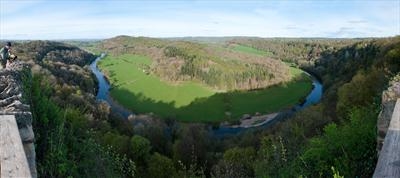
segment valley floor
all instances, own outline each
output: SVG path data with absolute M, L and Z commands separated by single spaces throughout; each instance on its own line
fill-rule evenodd
M 302 71 L 296 68 L 291 68 L 291 73 L 294 78 L 300 77 L 300 79 L 285 84 L 252 91 L 237 91 L 221 93 L 214 90 L 202 84 L 191 82 L 185 82 L 178 84 L 170 84 L 147 72 L 143 69 L 143 65 L 151 65 L 151 60 L 143 56 L 131 55 L 123 55 L 115 57 L 107 57 L 100 61 L 99 66 L 111 82 L 112 88 L 110 91 L 111 96 L 120 104 L 136 113 L 152 113 L 163 118 L 172 118 L 189 122 L 196 121 L 215 122 L 239 120 L 244 114 L 255 115 L 255 113 L 268 114 L 289 108 L 301 102 L 310 91 L 312 86 L 310 78 Z M 246 121 L 245 125 L 254 124 L 254 122 Z

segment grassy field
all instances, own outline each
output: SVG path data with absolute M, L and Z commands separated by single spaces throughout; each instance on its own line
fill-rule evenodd
M 232 49 L 236 51 L 247 53 L 248 53 L 264 56 L 270 56 L 273 55 L 269 52 L 260 50 L 250 47 L 242 45 L 235 45 Z
M 151 64 L 151 60 L 146 57 L 134 55 L 123 55 L 116 57 L 107 57 L 99 63 L 100 67 L 110 79 L 113 87 L 110 92 L 112 97 L 125 107 L 137 113 L 153 113 L 164 118 L 174 118 L 183 121 L 197 121 L 218 122 L 224 120 L 238 120 L 243 114 L 266 113 L 275 112 L 292 106 L 299 102 L 301 98 L 306 96 L 311 89 L 311 83 L 310 79 L 294 81 L 281 86 L 270 87 L 266 89 L 251 91 L 239 91 L 224 93 L 218 93 L 203 85 L 191 82 L 185 82 L 178 84 L 170 84 L 161 80 L 157 77 L 152 75 L 148 75 L 146 69 Z M 291 73 L 298 76 L 303 75 L 300 69 L 292 68 Z
M 191 82 L 185 82 L 181 84 L 172 85 L 162 81 L 158 77 L 151 75 L 147 75 L 146 66 L 150 66 L 151 62 L 149 58 L 141 56 L 123 55 L 112 59 L 108 57 L 100 62 L 99 66 L 109 72 L 108 76 L 109 76 L 113 87 L 120 89 L 126 89 L 136 94 L 143 95 L 144 97 L 148 97 L 152 99 L 156 102 L 173 103 L 173 106 L 178 108 L 190 104 L 195 98 L 208 97 L 214 94 L 215 92 L 199 84 Z M 112 95 L 117 98 L 125 98 L 117 93 L 112 91 Z

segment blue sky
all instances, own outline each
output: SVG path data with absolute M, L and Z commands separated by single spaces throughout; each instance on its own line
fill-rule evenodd
M 208 1 L 192 0 L 160 1 L 96 0 L 0 0 L 0 39 L 71 39 L 94 38 L 108 38 L 119 35 L 159 37 L 206 36 L 244 36 L 277 37 L 382 37 L 400 35 L 400 0 L 381 0 L 377 1 L 367 0 L 326 0 L 302 1 L 288 0 L 284 1 L 272 0 L 258 1 L 222 0 Z

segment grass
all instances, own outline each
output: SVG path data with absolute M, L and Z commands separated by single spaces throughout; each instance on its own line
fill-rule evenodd
M 233 50 L 241 52 L 253 54 L 263 56 L 272 56 L 272 53 L 270 52 L 260 50 L 250 47 L 242 45 L 241 45 L 238 44 L 233 47 Z
M 300 77 L 305 74 L 304 71 L 301 70 L 301 69 L 294 67 L 290 67 L 290 71 L 292 78 L 299 77 Z
M 192 82 L 184 82 L 180 84 L 170 84 L 152 75 L 147 75 L 144 69 L 151 64 L 151 60 L 147 57 L 134 55 L 123 55 L 115 57 L 107 57 L 99 63 L 100 68 L 108 75 L 113 87 L 110 92 L 112 97 L 125 107 L 137 113 L 153 113 L 163 118 L 172 118 L 190 122 L 194 121 L 219 122 L 225 120 L 238 120 L 243 114 L 266 113 L 276 112 L 282 109 L 287 108 L 299 103 L 300 99 L 306 96 L 311 89 L 311 82 L 309 79 L 305 80 L 297 80 L 284 85 L 270 87 L 265 89 L 250 91 L 237 91 L 225 93 L 218 93 L 203 85 Z M 300 76 L 304 75 L 302 71 L 293 67 L 291 71 L 293 75 Z
M 136 94 L 140 94 L 147 97 L 152 98 L 157 102 L 173 103 L 174 107 L 181 107 L 190 104 L 195 98 L 206 97 L 213 95 L 215 92 L 199 84 L 192 82 L 185 82 L 178 85 L 174 85 L 161 81 L 158 77 L 151 75 L 147 75 L 145 66 L 149 66 L 152 62 L 149 58 L 142 56 L 123 55 L 112 59 L 108 57 L 100 62 L 100 66 L 107 71 L 109 71 L 111 75 L 109 75 L 111 82 L 113 86 L 122 89 L 126 89 Z M 118 98 L 122 98 L 125 96 L 120 96 L 118 93 L 111 91 L 112 95 Z

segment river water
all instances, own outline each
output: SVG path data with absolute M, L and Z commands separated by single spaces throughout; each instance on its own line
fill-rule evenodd
M 315 77 L 307 73 L 312 79 L 313 89 L 306 98 L 304 102 L 295 106 L 289 110 L 280 112 L 276 117 L 269 122 L 267 122 L 264 124 L 255 128 L 234 128 L 227 126 L 222 126 L 218 128 L 212 130 L 214 135 L 221 136 L 232 134 L 236 134 L 245 130 L 256 129 L 262 129 L 267 127 L 275 123 L 292 115 L 296 112 L 301 110 L 311 105 L 319 103 L 322 97 L 323 87 L 320 81 Z M 107 102 L 110 106 L 112 111 L 118 113 L 125 118 L 134 113 L 128 110 L 121 106 L 113 100 L 109 94 L 110 86 L 109 82 L 106 79 L 104 75 L 97 66 L 97 63 L 105 56 L 104 52 L 103 54 L 90 64 L 90 68 L 96 77 L 98 81 L 99 86 L 97 95 L 95 99 Z
M 323 91 L 323 87 L 321 82 L 315 77 L 312 75 L 308 73 L 305 73 L 310 76 L 313 82 L 312 81 L 313 88 L 312 90 L 306 98 L 305 102 L 301 104 L 296 106 L 296 111 L 300 110 L 311 105 L 319 103 L 321 99 Z
M 97 101 L 98 100 L 107 102 L 109 104 L 110 108 L 114 113 L 118 113 L 119 114 L 125 118 L 128 118 L 129 115 L 133 114 L 132 112 L 124 108 L 113 100 L 111 96 L 109 95 L 109 91 L 111 87 L 105 76 L 100 70 L 97 65 L 97 64 L 101 59 L 105 57 L 104 53 L 97 57 L 95 61 L 90 64 L 90 68 L 93 73 L 96 77 L 98 81 L 98 92 L 96 96 Z

